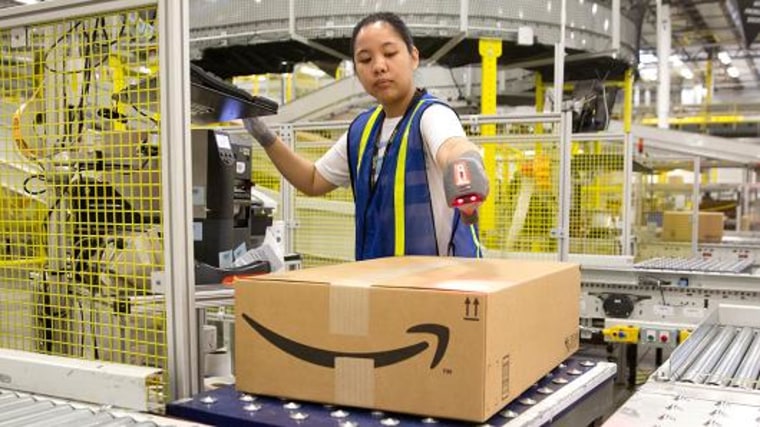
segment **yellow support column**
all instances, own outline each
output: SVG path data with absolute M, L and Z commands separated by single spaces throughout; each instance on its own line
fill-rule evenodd
M 713 65 L 713 55 L 710 51 L 706 65 L 705 78 L 706 94 L 703 107 L 703 114 L 706 119 L 701 127 L 702 132 L 707 132 L 707 123 L 711 116 L 710 109 L 712 101 L 714 80 Z M 718 168 L 712 168 L 707 172 L 702 172 L 702 179 L 701 183 L 706 183 L 717 182 L 718 176 Z
M 624 100 L 623 111 L 624 133 L 631 133 L 632 123 L 633 101 L 633 92 L 634 72 L 632 68 L 626 70 L 624 79 Z
M 287 73 L 285 76 L 286 81 L 285 90 L 285 102 L 289 102 L 293 100 L 293 73 Z
M 540 72 L 536 72 L 535 77 L 535 104 L 537 113 L 543 113 L 545 106 L 545 89 L 542 76 Z
M 479 53 L 482 59 L 481 82 L 481 115 L 491 115 L 496 113 L 497 81 L 497 59 L 502 55 L 502 40 L 484 38 L 479 40 Z M 481 230 L 486 231 L 495 229 L 495 195 L 493 191 L 491 196 L 481 208 L 479 213 Z M 491 183 L 491 188 L 495 188 L 496 168 L 496 144 L 484 144 L 484 162 L 487 175 Z M 481 136 L 492 136 L 496 134 L 496 128 L 494 124 L 483 124 L 481 128 Z
M 707 123 L 710 117 L 710 107 L 712 102 L 713 90 L 713 77 L 713 55 L 711 51 L 708 55 L 708 59 L 706 62 L 705 79 L 706 95 L 704 99 L 703 106 L 703 116 L 708 119 L 699 127 L 702 132 L 707 132 Z
M 709 109 L 712 102 L 714 90 L 714 77 L 713 66 L 712 53 L 710 56 L 706 64 L 705 87 L 706 87 L 705 106 Z
M 543 113 L 545 106 L 545 89 L 542 76 L 540 72 L 536 72 L 535 77 L 535 105 L 537 113 Z M 543 123 L 538 123 L 536 127 L 536 134 L 544 134 Z M 540 145 L 541 144 L 537 143 L 537 150 Z

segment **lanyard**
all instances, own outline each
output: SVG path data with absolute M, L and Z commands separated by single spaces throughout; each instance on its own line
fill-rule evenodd
M 424 89 L 417 89 L 414 96 L 408 106 L 404 114 L 394 128 L 388 140 L 383 157 L 384 158 L 388 155 L 401 125 L 407 120 L 410 113 L 423 95 L 426 93 Z M 376 133 L 372 145 L 373 153 L 370 166 L 370 188 L 374 189 L 377 179 L 379 179 L 379 174 L 376 174 L 377 160 L 379 153 L 379 148 L 382 131 L 382 121 L 380 127 Z M 379 165 L 381 172 L 384 165 Z M 383 115 L 383 121 L 386 119 Z M 383 159 L 383 164 L 386 162 Z
M 378 167 L 382 168 L 382 163 L 378 165 L 378 160 L 380 152 L 380 139 L 382 132 L 382 123 L 381 125 L 381 129 L 376 135 L 373 142 L 373 154 L 370 167 L 370 185 L 373 189 L 379 176 L 376 172 Z M 387 142 L 383 156 L 383 158 L 389 154 L 389 151 L 394 140 L 396 138 L 397 132 L 404 119 L 402 118 L 395 126 Z

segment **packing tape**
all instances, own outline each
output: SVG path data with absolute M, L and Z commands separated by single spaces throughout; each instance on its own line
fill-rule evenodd
M 411 264 L 405 267 L 372 271 L 365 274 L 351 277 L 334 279 L 331 283 L 329 290 L 329 334 L 365 336 L 369 334 L 369 318 L 370 314 L 369 299 L 370 287 L 376 284 L 390 281 L 396 278 L 411 274 L 418 273 L 450 265 L 452 261 L 446 261 L 443 257 L 440 261 L 417 264 Z
M 335 388 L 335 401 L 345 405 L 361 407 L 370 407 L 374 406 L 374 392 L 375 388 L 374 373 L 374 361 L 370 359 L 365 359 L 342 357 L 338 357 L 335 362 L 335 374 L 334 378 Z
M 329 334 L 345 335 L 366 336 L 369 332 L 369 287 L 349 286 L 330 286 L 329 293 Z

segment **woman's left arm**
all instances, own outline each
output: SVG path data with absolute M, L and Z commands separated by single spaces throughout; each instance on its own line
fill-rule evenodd
M 479 148 L 465 137 L 451 137 L 446 140 L 437 151 L 436 158 L 437 165 L 444 171 L 447 166 L 453 161 L 458 158 L 463 154 L 469 151 L 479 152 Z

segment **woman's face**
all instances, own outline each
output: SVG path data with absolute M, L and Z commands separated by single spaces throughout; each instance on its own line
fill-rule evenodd
M 393 107 L 405 102 L 414 90 L 413 73 L 419 63 L 419 55 L 417 49 L 413 47 L 410 53 L 404 41 L 391 25 L 383 21 L 377 21 L 364 27 L 358 32 L 354 44 L 354 60 L 356 73 L 366 92 L 375 98 L 385 107 Z

